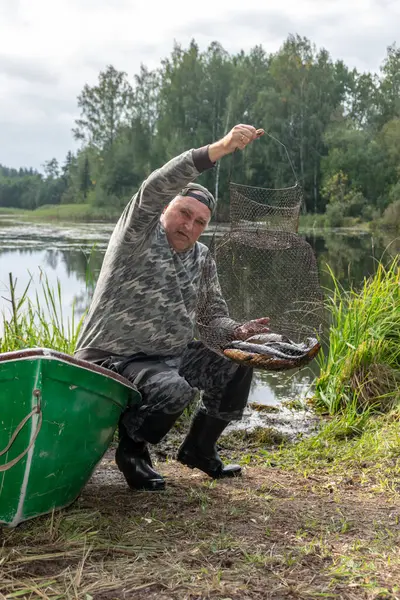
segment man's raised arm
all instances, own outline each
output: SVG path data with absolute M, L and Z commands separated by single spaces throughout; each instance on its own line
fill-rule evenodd
M 243 149 L 252 141 L 261 135 L 251 125 L 236 125 L 230 132 L 221 139 L 209 145 L 196 149 L 189 150 L 172 159 L 159 169 L 151 173 L 141 186 L 124 211 L 120 224 L 127 227 L 134 232 L 143 231 L 158 219 L 166 206 L 186 185 L 194 180 L 203 172 L 213 167 L 217 160 L 233 152 L 238 148 Z
M 201 148 L 188 150 L 170 160 L 162 167 L 152 172 L 147 179 L 143 182 L 138 191 L 127 206 L 122 216 L 122 220 L 131 230 L 139 232 L 151 225 L 153 221 L 157 221 L 166 206 L 186 185 L 194 180 L 204 171 L 215 166 L 209 157 L 208 151 L 209 145 Z

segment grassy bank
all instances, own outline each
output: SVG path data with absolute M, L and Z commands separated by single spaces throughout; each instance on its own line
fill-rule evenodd
M 0 209 L 0 214 L 11 215 L 15 215 L 29 221 L 53 221 L 76 222 L 116 222 L 121 214 L 121 209 L 97 207 L 91 205 L 81 204 L 66 204 L 64 205 L 47 205 L 34 210 L 4 209 Z
M 157 468 L 166 476 L 168 485 L 164 494 L 130 492 L 115 465 L 113 447 L 106 455 L 77 502 L 68 509 L 23 524 L 16 530 L 0 530 L 0 599 L 143 600 L 308 600 L 319 598 L 342 600 L 400 600 L 400 414 L 398 390 L 363 383 L 371 368 L 379 384 L 398 381 L 388 377 L 387 369 L 395 370 L 399 345 L 399 259 L 387 267 L 378 264 L 376 273 L 360 291 L 343 292 L 338 285 L 327 306 L 331 315 L 330 350 L 321 360 L 321 375 L 316 384 L 314 406 L 323 414 L 319 433 L 295 443 L 269 428 L 248 432 L 234 431 L 221 438 L 220 452 L 227 461 L 239 460 L 245 472 L 241 479 L 213 482 L 200 472 L 188 470 L 173 459 L 186 429 L 178 426 L 167 451 L 152 449 L 158 460 Z M 49 306 L 40 308 L 25 297 L 11 301 L 16 307 L 1 347 L 3 351 L 35 343 L 72 351 L 78 323 L 62 331 L 57 300 L 62 292 L 46 290 Z M 39 323 L 53 306 L 51 321 Z M 29 306 L 32 313 L 23 316 Z
M 397 256 L 388 267 L 378 262 L 374 276 L 365 280 L 362 289 L 346 291 L 340 288 L 339 284 L 332 275 L 334 282 L 334 292 L 327 302 L 327 308 L 330 315 L 329 350 L 326 356 L 322 355 L 320 375 L 316 382 L 315 405 L 331 414 L 341 413 L 355 419 L 370 412 L 387 412 L 400 402 L 400 278 L 399 257 Z
M 117 221 L 123 209 L 110 207 L 105 208 L 101 207 L 97 207 L 87 204 L 66 204 L 64 205 L 49 205 L 41 207 L 35 210 L 28 210 L 0 208 L 0 215 L 14 215 L 30 221 L 39 221 L 94 222 L 98 221 L 115 223 Z M 299 229 L 302 231 L 329 229 L 332 227 L 326 222 L 326 216 L 322 214 L 309 214 L 300 216 Z M 365 231 L 369 229 L 369 223 L 360 223 L 358 219 L 346 219 L 342 227 L 346 229 Z
M 332 230 L 332 224 L 327 219 L 326 214 L 312 214 L 310 213 L 305 215 L 300 215 L 299 226 L 299 232 L 305 232 L 323 230 Z M 335 227 L 335 229 L 340 229 L 363 232 L 371 230 L 371 222 L 361 221 L 360 219 L 347 217 L 348 218 L 343 219 L 343 223 L 339 227 Z M 379 224 L 375 224 L 379 228 Z
M 0 216 L 3 215 L 22 215 L 31 213 L 34 211 L 29 211 L 21 209 L 16 208 L 0 207 Z

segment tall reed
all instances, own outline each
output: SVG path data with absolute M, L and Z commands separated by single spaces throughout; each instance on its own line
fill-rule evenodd
M 400 401 L 400 258 L 398 255 L 387 267 L 378 262 L 375 274 L 365 279 L 361 290 L 344 291 L 330 270 L 334 286 L 333 294 L 326 301 L 330 318 L 329 351 L 320 355 L 320 374 L 316 381 L 314 401 L 317 407 L 332 414 L 346 411 L 351 414 L 367 411 L 387 411 Z
M 17 297 L 17 280 L 9 273 L 9 296 L 4 299 L 10 303 L 10 316 L 3 311 L 1 318 L 0 352 L 4 352 L 27 348 L 42 347 L 49 348 L 70 354 L 74 352 L 75 347 L 80 328 L 83 320 L 83 315 L 78 321 L 75 314 L 75 308 L 73 304 L 71 316 L 66 319 L 63 314 L 61 285 L 58 279 L 55 289 L 50 284 L 47 275 L 42 272 L 39 281 L 40 294 L 36 291 L 30 294 L 33 283 L 32 276 L 20 297 Z

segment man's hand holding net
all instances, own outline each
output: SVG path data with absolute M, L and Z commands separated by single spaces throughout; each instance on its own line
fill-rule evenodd
M 238 149 L 243 150 L 251 143 L 260 137 L 265 133 L 263 129 L 257 129 L 250 125 L 242 124 L 238 124 L 231 129 L 222 139 L 210 145 L 208 151 L 210 160 L 214 162 Z

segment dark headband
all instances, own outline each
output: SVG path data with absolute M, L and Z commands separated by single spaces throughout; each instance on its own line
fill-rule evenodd
M 181 191 L 180 195 L 184 197 L 191 197 L 197 200 L 202 203 L 209 208 L 210 212 L 213 213 L 216 203 L 214 198 L 212 194 L 205 188 L 197 184 L 190 184 Z

